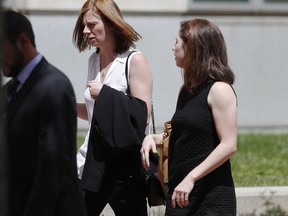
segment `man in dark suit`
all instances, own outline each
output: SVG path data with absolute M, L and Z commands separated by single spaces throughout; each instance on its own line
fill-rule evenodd
M 4 62 L 2 70 L 4 76 L 13 78 L 3 87 L 7 94 L 7 102 L 4 120 L 8 154 L 9 186 L 8 190 L 9 202 L 9 215 L 14 216 L 85 216 L 85 210 L 80 189 L 78 183 L 76 168 L 76 137 L 77 129 L 76 102 L 73 88 L 68 78 L 59 70 L 47 62 L 45 58 L 37 51 L 32 27 L 30 21 L 23 15 L 11 10 L 2 12 L 4 43 Z M 16 80 L 17 85 L 10 91 L 11 85 Z

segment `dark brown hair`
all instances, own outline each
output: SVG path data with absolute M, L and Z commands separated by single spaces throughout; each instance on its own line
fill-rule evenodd
M 18 12 L 11 10 L 6 10 L 2 12 L 1 13 L 1 18 L 3 26 L 2 30 L 3 32 L 4 38 L 10 42 L 12 44 L 16 44 L 17 38 L 21 33 L 25 33 L 28 37 L 34 47 L 36 47 L 35 40 L 34 32 L 31 23 L 26 16 Z
M 234 84 L 235 76 L 231 69 L 228 65 L 228 60 L 226 46 L 223 36 L 221 32 L 217 26 L 208 21 L 204 19 L 193 19 L 193 20 L 181 22 L 179 34 L 184 43 L 185 55 L 183 63 L 184 77 L 184 86 L 188 91 L 192 92 L 193 90 L 206 83 L 210 80 L 221 81 L 225 82 L 231 85 Z
M 131 47 L 135 47 L 135 43 L 142 37 L 127 23 L 126 23 L 122 16 L 122 14 L 116 3 L 112 0 L 87 0 L 84 4 L 82 8 L 79 16 L 76 23 L 73 34 L 73 41 L 77 48 L 81 52 L 91 47 L 90 46 L 88 39 L 83 32 L 85 26 L 83 24 L 83 18 L 86 13 L 90 10 L 100 15 L 102 19 L 105 24 L 111 26 L 115 34 L 116 43 L 116 47 L 115 52 L 118 53 L 122 53 L 127 50 Z

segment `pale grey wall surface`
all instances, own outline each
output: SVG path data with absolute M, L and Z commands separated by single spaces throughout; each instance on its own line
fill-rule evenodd
M 288 53 L 288 17 L 252 17 L 238 16 L 205 17 L 219 26 L 226 40 L 230 64 L 236 75 L 235 88 L 239 99 L 238 116 L 239 129 L 262 128 L 287 129 L 288 125 L 288 99 L 287 95 L 288 63 L 287 59 Z M 172 49 L 179 27 L 179 22 L 194 17 L 172 16 L 160 16 L 152 15 L 146 16 L 126 15 L 125 19 L 144 37 L 138 44 L 138 48 L 146 55 L 151 65 L 154 79 L 154 88 L 153 95 L 156 123 L 161 128 L 163 122 L 171 117 L 173 113 L 179 88 L 182 81 L 181 70 L 175 66 Z M 65 72 L 71 80 L 74 86 L 78 101 L 83 101 L 83 93 L 85 86 L 87 70 L 87 61 L 91 51 L 79 53 L 72 44 L 72 34 L 77 15 L 46 15 L 30 15 L 34 27 L 39 51 L 43 53 L 49 61 Z M 79 121 L 79 128 L 87 127 L 85 122 Z
M 240 131 L 271 130 L 288 131 L 288 98 L 287 94 L 288 66 L 288 17 L 242 16 L 204 16 L 219 26 L 226 40 L 230 64 L 236 75 L 235 89 L 237 93 L 239 102 L 238 111 L 238 123 Z M 154 88 L 153 95 L 156 123 L 159 133 L 162 129 L 162 124 L 173 115 L 179 88 L 182 82 L 181 70 L 175 66 L 172 49 L 179 27 L 179 22 L 194 17 L 177 15 L 144 15 L 136 15 L 131 14 L 123 16 L 144 38 L 137 44 L 139 49 L 145 54 L 151 65 L 154 81 Z M 83 96 L 86 80 L 88 58 L 92 51 L 87 51 L 83 53 L 79 53 L 72 43 L 72 34 L 78 13 L 68 13 L 64 15 L 44 13 L 33 13 L 29 16 L 34 27 L 38 49 L 53 64 L 65 72 L 72 82 L 79 102 L 83 101 Z M 79 120 L 79 130 L 87 130 L 87 123 Z

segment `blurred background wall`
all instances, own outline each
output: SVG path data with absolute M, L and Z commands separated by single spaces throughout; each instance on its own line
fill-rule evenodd
M 288 0 L 132 0 L 115 0 L 122 11 L 125 19 L 130 24 L 141 34 L 143 39 L 136 45 L 145 54 L 151 65 L 154 81 L 153 98 L 156 124 L 158 133 L 162 131 L 163 122 L 171 118 L 174 111 L 178 92 L 182 81 L 181 70 L 176 67 L 172 50 L 175 38 L 178 33 L 180 21 L 199 17 L 208 19 L 219 26 L 226 41 L 230 64 L 236 75 L 235 89 L 238 97 L 238 123 L 240 132 L 288 132 L 288 87 L 287 83 L 288 77 L 288 39 Z M 72 43 L 72 34 L 75 23 L 84 0 L 3 0 L 5 8 L 21 9 L 30 19 L 34 27 L 38 49 L 49 61 L 63 71 L 72 81 L 76 94 L 78 102 L 83 102 L 83 97 L 86 81 L 88 57 L 94 50 L 79 53 Z M 87 123 L 79 120 L 79 132 L 87 130 Z

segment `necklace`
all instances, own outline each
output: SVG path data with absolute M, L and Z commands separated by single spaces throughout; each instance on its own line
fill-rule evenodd
M 107 74 L 112 63 L 111 61 L 110 63 L 103 68 L 101 68 L 101 63 L 100 66 L 101 70 L 100 73 L 101 77 L 101 81 L 103 82 Z
M 107 71 L 101 71 L 101 76 L 102 80 L 104 80 L 106 76 Z
M 101 78 L 101 82 L 103 82 L 106 76 L 108 71 L 109 71 L 109 69 L 116 57 L 117 56 L 113 57 L 109 63 L 103 63 L 100 59 L 100 70 Z

